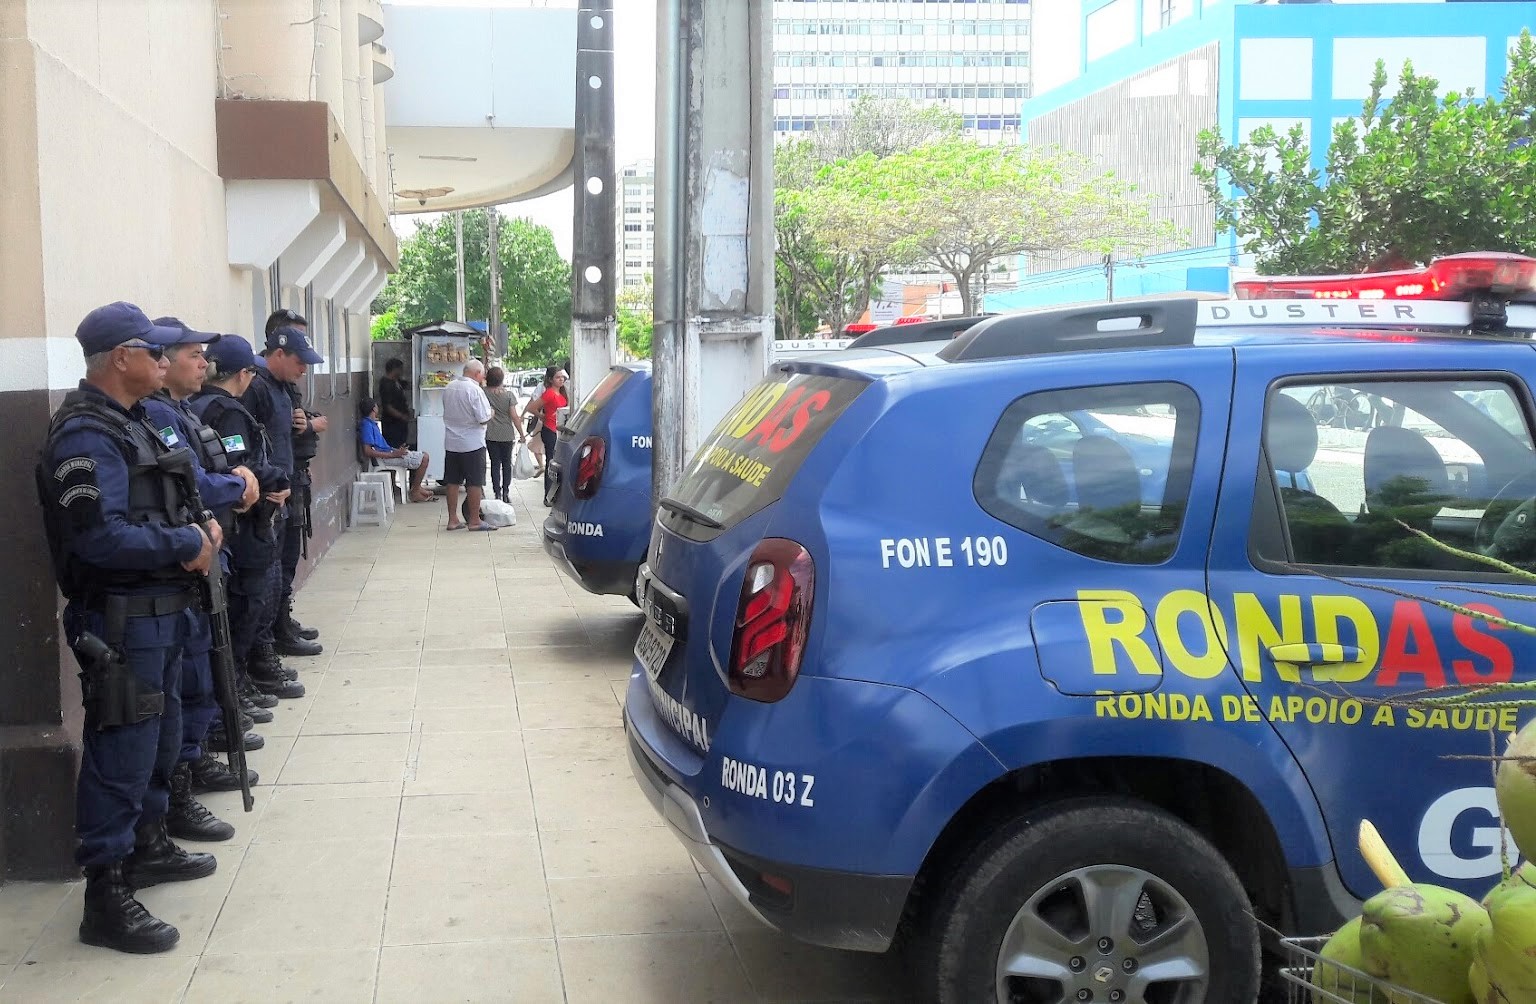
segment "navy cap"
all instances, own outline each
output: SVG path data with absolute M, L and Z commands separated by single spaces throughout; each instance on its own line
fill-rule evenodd
M 220 379 L 256 365 L 256 358 L 250 343 L 240 336 L 229 334 L 223 336 L 205 350 L 205 358 L 217 368 Z
M 158 326 L 176 329 L 181 332 L 181 337 L 176 344 L 213 344 L 221 338 L 221 334 L 196 331 L 177 318 L 170 316 L 154 318 L 153 323 Z
M 138 306 L 124 301 L 118 301 L 95 309 L 88 313 L 77 328 L 76 337 L 85 355 L 89 356 L 108 351 L 130 341 L 138 341 L 161 346 L 183 344 L 184 336 L 182 329 L 157 325 L 150 320 Z
M 296 327 L 284 326 L 276 329 L 266 337 L 266 351 L 282 349 L 301 358 L 306 364 L 315 365 L 325 362 L 323 357 L 313 349 L 304 332 Z

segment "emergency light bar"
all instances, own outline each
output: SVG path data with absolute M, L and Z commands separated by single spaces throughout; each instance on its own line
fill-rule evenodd
M 1497 252 L 1478 252 L 1439 257 L 1422 269 L 1337 276 L 1262 278 L 1238 281 L 1232 287 L 1238 300 L 1295 299 L 1338 300 L 1456 300 L 1480 295 L 1508 297 L 1536 290 L 1536 258 Z

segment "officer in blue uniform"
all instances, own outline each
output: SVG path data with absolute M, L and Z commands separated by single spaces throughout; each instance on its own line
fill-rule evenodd
M 84 943 L 135 953 L 166 952 L 180 940 L 176 929 L 151 915 L 134 896 L 135 888 L 208 876 L 217 868 L 212 855 L 190 854 L 172 842 L 165 829 L 170 779 L 181 745 L 179 694 L 181 660 L 200 598 L 198 579 L 216 559 L 222 535 L 214 523 L 205 532 L 191 506 L 189 455 L 168 448 L 138 402 L 161 387 L 165 374 L 164 349 L 186 340 L 181 330 L 156 326 L 136 306 L 121 301 L 91 311 L 75 332 L 86 358 L 86 378 L 55 413 L 35 476 L 56 576 L 67 603 L 61 624 L 80 665 L 85 719 L 77 794 L 78 860 L 87 876 L 80 936 Z
M 318 642 L 319 630 L 303 627 L 294 617 L 292 588 L 301 554 L 307 556 L 306 541 L 312 535 L 310 507 L 312 499 L 312 480 L 309 467 L 319 448 L 319 433 L 325 431 L 329 420 L 324 415 L 304 408 L 303 397 L 295 381 L 287 384 L 295 418 L 293 437 L 294 469 L 294 504 L 289 510 L 301 518 L 290 521 L 282 548 L 281 594 L 270 637 L 263 635 L 263 641 L 271 641 L 278 655 L 315 656 L 322 653 L 324 647 Z M 269 337 L 282 327 L 292 327 L 308 337 L 308 321 L 294 310 L 282 309 L 271 313 L 264 329 Z M 302 414 L 304 425 L 300 428 L 299 419 Z
M 257 374 L 241 400 L 248 412 L 260 422 L 266 431 L 273 464 L 284 471 L 293 484 L 298 474 L 294 452 L 294 433 L 308 428 L 309 420 L 303 409 L 294 407 L 289 387 L 303 377 L 308 367 L 324 360 L 310 345 L 304 331 L 295 327 L 277 327 L 266 337 L 266 350 L 257 362 Z M 273 624 L 280 609 L 283 569 L 281 547 L 276 560 L 278 566 L 276 594 L 264 598 L 258 607 L 271 611 L 271 616 L 260 626 L 245 668 L 257 689 L 282 699 L 302 697 L 306 689 L 295 679 L 290 679 L 277 654 L 273 640 Z M 285 507 L 288 521 L 281 530 L 286 535 L 303 513 L 295 511 L 295 500 L 291 495 Z
M 211 753 L 228 749 L 229 739 L 220 728 L 210 732 L 210 727 L 221 723 L 211 667 L 213 639 L 210 617 L 199 609 L 183 660 L 181 696 L 183 738 L 180 759 L 172 776 L 170 809 L 167 816 L 167 830 L 173 838 L 216 842 L 232 838 L 234 826 L 217 818 L 194 797 L 194 768 L 203 789 L 232 790 L 240 787 L 240 779 Z M 237 509 L 247 509 L 257 501 L 259 487 L 254 473 L 228 462 L 221 440 L 189 409 L 188 398 L 200 389 L 207 365 L 204 359 L 205 344 L 217 341 L 220 335 L 195 331 L 174 317 L 155 318 L 155 325 L 179 329 L 189 341 L 166 349 L 168 366 L 163 389 L 143 401 L 146 413 L 168 446 L 192 448 L 200 498 L 217 519 Z M 265 744 L 259 734 L 243 733 L 245 749 L 259 749 Z M 248 717 L 241 724 L 254 724 Z
M 240 401 L 259 371 L 256 358 L 248 342 L 236 335 L 226 335 L 206 350 L 208 369 L 202 391 L 191 400 L 194 412 L 221 436 L 231 462 L 246 465 L 259 479 L 261 498 L 255 506 L 223 523 L 231 570 L 228 595 L 234 665 L 246 667 L 259 627 L 272 618 L 271 600 L 278 594 L 281 513 L 290 495 L 289 474 L 271 462 L 266 431 Z M 241 672 L 242 691 L 277 704 L 276 699 L 252 690 L 247 673 Z M 258 709 L 270 721 L 272 712 Z

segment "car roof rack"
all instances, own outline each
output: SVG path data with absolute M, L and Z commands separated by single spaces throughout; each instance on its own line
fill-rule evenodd
M 1152 297 L 1014 314 L 997 315 L 971 327 L 936 353 L 943 360 L 955 362 L 1103 349 L 1162 347 L 1193 344 L 1201 301 L 1209 298 L 1192 293 L 1175 297 Z
M 865 348 L 918 343 L 953 338 L 981 321 L 998 315 L 990 312 L 977 315 L 881 326 L 858 336 L 849 344 L 848 348 Z

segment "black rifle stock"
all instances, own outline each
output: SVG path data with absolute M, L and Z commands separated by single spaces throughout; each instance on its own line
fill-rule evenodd
M 239 779 L 244 811 L 252 812 L 254 799 L 249 786 L 243 728 L 241 726 L 227 604 L 226 584 L 220 557 L 216 550 L 207 575 L 200 576 L 204 610 L 209 617 L 212 637 L 211 676 L 228 744 L 228 763 Z M 187 496 L 195 519 L 210 538 L 213 532 L 210 525 L 216 525 L 213 514 L 203 507 L 192 466 L 191 452 L 182 448 L 160 456 L 161 469 L 179 480 Z

